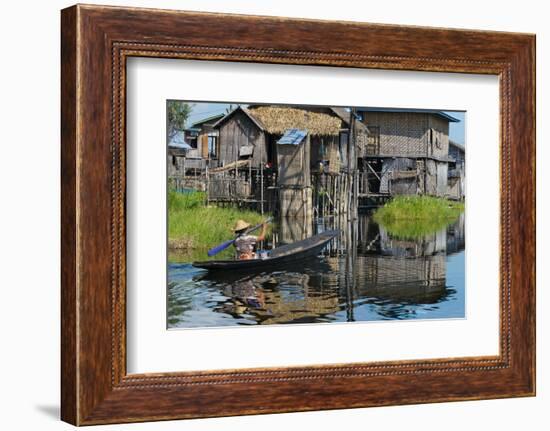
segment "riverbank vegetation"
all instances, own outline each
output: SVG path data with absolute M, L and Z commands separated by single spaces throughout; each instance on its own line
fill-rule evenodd
M 207 250 L 223 242 L 234 238 L 233 227 L 237 219 L 242 219 L 253 225 L 259 224 L 266 219 L 267 215 L 262 215 L 258 212 L 229 207 L 225 208 L 212 205 L 206 205 L 206 196 L 204 192 L 193 191 L 186 193 L 181 193 L 171 190 L 168 194 L 168 244 L 170 260 L 186 261 L 207 259 Z M 221 259 L 230 257 L 234 252 L 233 246 L 215 256 Z
M 374 213 L 373 219 L 386 228 L 390 234 L 400 238 L 409 239 L 415 239 L 437 231 L 445 227 L 457 219 L 460 214 L 464 211 L 464 203 L 453 201 L 447 199 L 428 196 L 397 196 Z

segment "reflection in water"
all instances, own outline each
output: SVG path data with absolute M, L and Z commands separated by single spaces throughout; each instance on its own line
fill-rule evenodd
M 413 240 L 395 238 L 383 227 L 374 222 L 369 216 L 361 216 L 355 224 L 343 223 L 341 237 L 326 248 L 323 256 L 280 269 L 255 273 L 223 272 L 210 272 L 194 268 L 188 263 L 169 263 L 168 308 L 168 328 L 179 328 L 242 325 L 366 321 L 402 319 L 459 318 L 465 315 L 464 258 L 464 214 L 456 222 L 441 230 Z M 337 227 L 333 221 L 322 222 L 312 227 L 287 219 L 281 221 L 275 239 L 278 245 L 299 240 L 323 230 Z

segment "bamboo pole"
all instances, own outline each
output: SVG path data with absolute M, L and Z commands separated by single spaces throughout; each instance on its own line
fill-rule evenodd
M 339 191 L 340 186 L 339 181 L 339 177 L 337 174 L 335 177 L 335 182 L 334 180 L 335 185 L 334 190 L 335 190 L 334 203 L 334 216 L 337 217 L 339 213 L 339 201 L 340 203 L 339 194 L 340 189 Z
M 349 181 L 352 169 L 352 152 L 353 130 L 353 124 L 354 118 L 352 109 L 350 109 L 349 124 L 348 141 L 347 150 L 347 180 Z M 346 195 L 348 199 L 348 211 L 352 203 L 352 197 L 349 189 L 347 183 L 346 186 L 348 189 Z
M 249 174 L 248 179 L 250 186 L 250 194 L 252 194 L 252 156 L 249 160 Z
M 210 192 L 209 173 L 209 166 L 208 162 L 205 167 L 206 185 L 206 198 L 207 206 L 209 206 L 210 200 L 209 194 Z
M 263 145 L 260 145 L 260 187 L 261 213 L 263 216 L 264 212 L 264 190 L 263 165 L 264 165 L 263 160 Z M 264 137 L 264 143 L 265 141 L 265 135 Z
M 326 207 L 328 200 L 328 193 L 327 189 L 328 181 L 326 174 L 324 174 L 323 177 L 323 217 L 327 216 L 326 215 Z

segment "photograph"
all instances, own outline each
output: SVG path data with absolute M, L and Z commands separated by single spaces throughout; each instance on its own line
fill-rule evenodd
M 210 328 L 283 324 L 315 324 L 434 319 L 466 319 L 465 252 L 466 158 L 465 111 L 402 108 L 398 107 L 291 105 L 244 102 L 235 103 L 172 99 L 166 101 L 167 277 L 167 329 Z
M 7 293 L 24 295 L 7 300 L 6 325 L 21 355 L 6 355 L 16 401 L 7 422 L 37 429 L 113 424 L 154 429 L 180 429 L 184 419 L 190 427 L 249 430 L 312 427 L 331 430 L 343 424 L 401 427 L 471 429 L 481 417 L 503 431 L 541 419 L 548 401 L 538 389 L 549 380 L 540 374 L 540 319 L 537 284 L 542 285 L 536 253 L 546 247 L 536 223 L 546 208 L 537 201 L 537 153 L 537 113 L 545 119 L 544 97 L 536 97 L 545 47 L 550 35 L 541 7 L 532 2 L 505 8 L 474 2 L 452 9 L 407 2 L 312 5 L 286 1 L 217 5 L 207 0 L 180 4 L 122 3 L 40 6 L 35 14 L 21 7 L 21 20 L 7 20 L 14 51 L 6 105 L 15 114 L 5 146 L 16 162 L 7 164 L 6 191 L 20 200 L 6 211 L 9 255 L 23 251 L 8 267 Z M 24 175 L 21 138 L 31 123 L 41 138 L 24 142 L 33 175 Z M 39 116 L 29 113 L 29 101 L 38 106 Z M 40 259 L 29 260 L 32 245 Z

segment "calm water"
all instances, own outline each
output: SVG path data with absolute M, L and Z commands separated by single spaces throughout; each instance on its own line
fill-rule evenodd
M 420 319 L 463 318 L 465 314 L 465 296 L 464 215 L 455 222 L 440 230 L 413 240 L 395 238 L 368 216 L 361 216 L 356 224 L 346 223 L 342 235 L 327 248 L 321 257 L 276 271 L 242 274 L 229 273 L 217 274 L 192 267 L 190 263 L 170 262 L 168 268 L 168 328 L 214 327 L 240 325 L 370 321 L 404 319 Z M 293 242 L 318 231 L 333 227 L 329 221 L 305 228 L 303 224 L 288 219 L 279 221 L 276 237 L 278 243 Z

